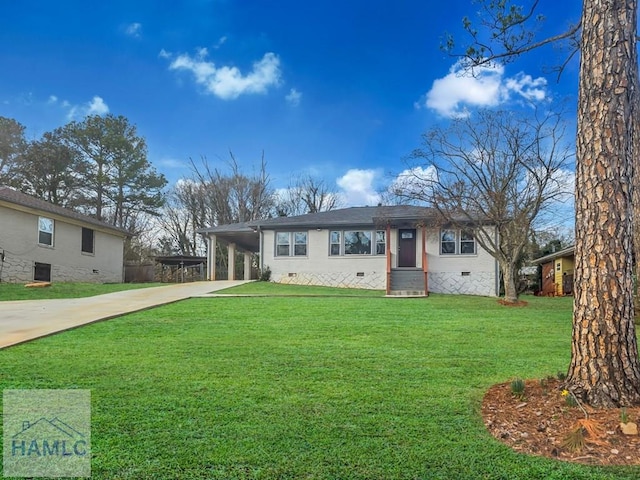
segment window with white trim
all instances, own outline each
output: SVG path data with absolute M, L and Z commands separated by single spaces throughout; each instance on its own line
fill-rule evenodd
M 369 231 L 344 231 L 344 255 L 370 255 L 372 251 L 371 249 L 372 243 L 372 233 Z
M 39 217 L 38 222 L 38 243 L 41 245 L 53 247 L 54 231 L 54 220 L 44 217 Z
M 276 232 L 276 238 L 275 253 L 277 257 L 288 256 L 306 256 L 308 247 L 308 236 L 307 232 Z
M 330 231 L 330 256 L 339 256 L 341 253 L 341 231 Z
M 476 243 L 475 238 L 472 232 L 466 231 L 461 231 L 460 238 L 460 253 L 464 255 L 465 254 L 476 254 Z
M 386 232 L 384 231 L 376 231 L 376 254 L 379 255 L 385 255 L 386 253 Z
M 476 241 L 472 232 L 463 230 L 443 229 L 440 234 L 440 253 L 443 255 L 472 255 L 476 254 Z
M 293 232 L 294 242 L 294 256 L 307 256 L 307 232 Z
M 373 230 L 347 230 L 345 231 L 331 231 L 329 239 L 329 252 L 330 256 L 350 255 L 386 255 L 386 232 Z

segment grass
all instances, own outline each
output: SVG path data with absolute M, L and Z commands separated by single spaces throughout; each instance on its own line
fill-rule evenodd
M 381 297 L 385 295 L 385 290 L 379 290 L 358 289 L 350 288 L 341 288 L 318 286 L 311 286 L 293 285 L 270 282 L 253 282 L 240 285 L 216 292 L 218 294 L 247 295 L 251 294 L 262 295 L 314 296 L 354 296 Z
M 517 454 L 492 438 L 484 428 L 480 414 L 481 397 L 490 385 L 517 377 L 538 379 L 568 367 L 571 332 L 571 298 L 527 298 L 527 308 L 502 307 L 492 298 L 434 295 L 426 299 L 275 297 L 194 299 L 91 325 L 0 351 L 0 387 L 5 388 L 80 388 L 92 390 L 93 479 L 540 479 L 638 479 L 640 467 L 590 467 Z
M 88 297 L 103 294 L 116 292 L 124 290 L 153 287 L 166 284 L 156 283 L 117 283 L 111 284 L 56 282 L 49 287 L 27 288 L 22 284 L 4 283 L 0 283 L 0 301 L 19 300 L 29 300 Z

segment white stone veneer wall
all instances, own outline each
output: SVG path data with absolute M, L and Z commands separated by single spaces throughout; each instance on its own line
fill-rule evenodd
M 382 272 L 363 272 L 365 276 L 358 276 L 354 273 L 342 272 L 333 272 L 331 273 L 296 273 L 293 277 L 286 274 L 277 276 L 271 279 L 276 282 L 285 284 L 308 285 L 325 286 L 345 288 L 376 289 L 383 290 L 386 288 L 386 274 Z
M 429 272 L 428 277 L 428 285 L 429 291 L 434 293 L 457 294 L 462 294 L 488 296 L 495 296 L 495 274 L 492 272 L 481 272 L 473 271 L 467 276 L 462 276 L 460 272 Z

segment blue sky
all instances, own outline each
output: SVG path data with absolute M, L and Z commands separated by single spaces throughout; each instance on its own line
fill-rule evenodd
M 347 205 L 377 204 L 377 192 L 407 167 L 403 159 L 420 144 L 420 134 L 433 125 L 482 106 L 517 108 L 526 100 L 534 103 L 563 98 L 576 102 L 578 60 L 572 61 L 559 83 L 543 67 L 555 64 L 562 54 L 551 49 L 535 53 L 514 64 L 499 66 L 475 79 L 456 75 L 455 60 L 438 50 L 445 31 L 464 41 L 460 28 L 463 15 L 473 16 L 478 7 L 469 0 L 443 2 L 362 0 L 280 1 L 237 0 L 29 1 L 4 2 L 0 19 L 0 116 L 14 118 L 27 127 L 28 139 L 39 138 L 43 133 L 89 114 L 125 115 L 147 141 L 150 161 L 172 183 L 189 174 L 188 159 L 206 156 L 211 164 L 224 168 L 230 149 L 245 172 L 251 172 L 259 163 L 263 150 L 273 187 L 284 188 L 294 174 L 311 173 L 340 190 Z M 540 11 L 548 17 L 542 33 L 557 34 L 579 18 L 580 1 L 553 2 L 541 0 Z

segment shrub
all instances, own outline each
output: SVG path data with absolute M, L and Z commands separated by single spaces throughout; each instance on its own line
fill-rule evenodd
M 271 279 L 271 270 L 269 266 L 265 266 L 261 272 L 259 278 L 259 280 L 265 282 L 269 282 Z

